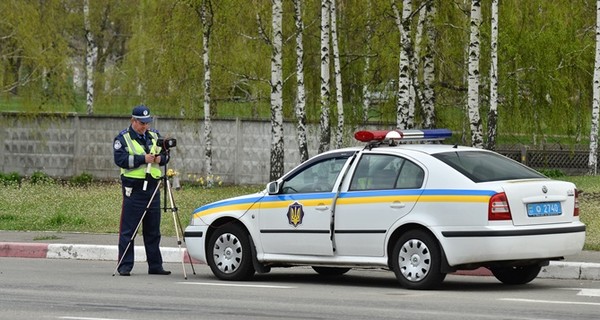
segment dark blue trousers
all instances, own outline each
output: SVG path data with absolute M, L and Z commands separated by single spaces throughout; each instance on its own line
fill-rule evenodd
M 121 264 L 117 267 L 119 272 L 131 271 L 134 264 L 134 241 L 131 241 L 135 231 L 143 215 L 143 220 L 138 233 L 142 232 L 147 259 L 149 271 L 162 270 L 162 256 L 159 247 L 161 238 L 160 227 L 161 218 L 160 195 L 160 190 L 157 190 L 158 180 L 153 180 L 149 181 L 146 191 L 143 190 L 143 180 L 122 177 L 122 189 L 123 199 L 120 226 L 119 241 L 119 260 L 123 257 Z M 157 191 L 151 203 L 150 200 L 155 190 Z M 130 242 L 132 243 L 126 253 L 125 250 Z

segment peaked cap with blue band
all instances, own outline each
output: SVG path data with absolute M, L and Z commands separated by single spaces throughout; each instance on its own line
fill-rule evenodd
M 143 105 L 140 105 L 135 107 L 132 111 L 132 117 L 144 123 L 149 123 L 153 121 L 153 119 L 151 115 L 150 116 L 150 112 L 149 108 Z

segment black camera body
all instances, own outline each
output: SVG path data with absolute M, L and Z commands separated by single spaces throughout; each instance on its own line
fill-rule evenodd
M 163 151 L 167 151 L 174 147 L 176 147 L 177 143 L 176 139 L 174 138 L 159 138 L 157 141 L 157 145 L 161 147 Z

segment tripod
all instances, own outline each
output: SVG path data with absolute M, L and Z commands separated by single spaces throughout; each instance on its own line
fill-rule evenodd
M 171 185 L 167 176 L 167 165 L 165 165 L 163 174 L 160 178 L 154 191 L 141 217 L 139 222 L 134 231 L 132 236 L 127 245 L 127 246 L 117 264 L 113 273 L 114 277 L 125 256 L 135 239 L 139 229 L 147 213 L 150 208 L 154 198 L 159 190 L 160 190 L 161 184 L 164 184 L 164 189 L 163 212 L 171 211 L 173 218 L 174 226 L 177 239 L 178 248 L 181 253 L 183 252 L 182 244 L 183 234 L 180 220 L 178 214 L 177 216 L 178 209 L 175 205 L 175 203 L 172 191 Z M 194 275 L 196 274 L 195 271 L 190 254 L 186 249 L 187 256 Z M 182 253 L 182 260 L 181 260 L 184 278 L 187 280 L 187 275 L 185 267 L 184 258 Z M 170 207 L 167 207 L 166 200 L 168 196 Z M 169 151 L 167 150 L 167 156 Z

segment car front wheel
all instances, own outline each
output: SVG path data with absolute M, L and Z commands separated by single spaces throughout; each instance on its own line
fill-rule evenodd
M 207 263 L 216 277 L 223 280 L 232 280 L 236 281 L 245 280 L 249 280 L 254 275 L 255 271 L 253 266 L 249 235 L 243 228 L 238 225 L 230 223 L 215 229 L 210 238 L 207 250 Z
M 413 230 L 407 232 L 400 237 L 394 247 L 392 254 L 391 266 L 395 274 L 397 279 L 403 287 L 410 289 L 431 289 L 439 285 L 445 278 L 446 274 L 441 272 L 441 253 L 437 241 L 429 234 L 420 230 Z
M 529 265 L 527 266 L 503 267 L 494 267 L 490 268 L 494 276 L 500 281 L 505 284 L 514 285 L 518 285 L 525 284 L 530 282 L 537 277 L 542 267 L 538 265 Z

